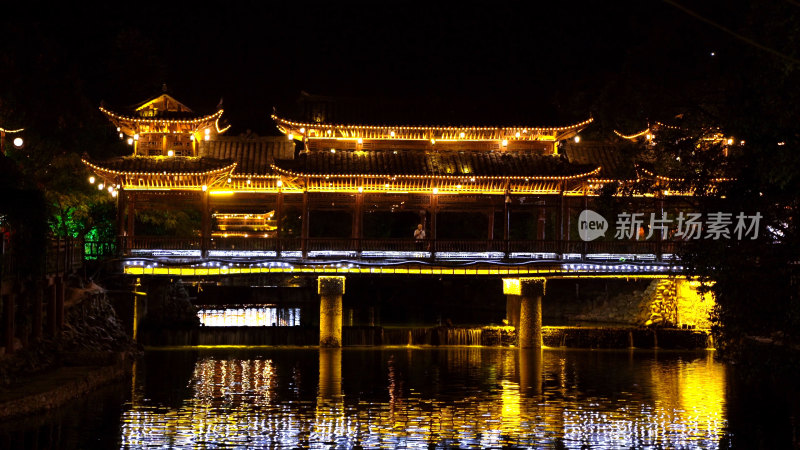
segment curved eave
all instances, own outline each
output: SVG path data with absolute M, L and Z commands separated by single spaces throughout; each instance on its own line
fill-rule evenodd
M 422 174 L 399 174 L 395 175 L 363 173 L 361 174 L 322 174 L 298 172 L 291 171 L 280 167 L 274 164 L 270 164 L 271 169 L 281 175 L 290 177 L 309 178 L 332 178 L 336 179 L 355 178 L 402 178 L 423 179 L 458 180 L 469 178 L 484 180 L 521 180 L 554 181 L 573 180 L 587 178 L 599 173 L 601 169 L 599 166 L 595 169 L 591 171 L 577 174 L 553 176 L 554 175 L 542 175 L 524 176 L 516 175 L 512 176 L 494 175 L 476 175 L 462 174 L 456 175 Z
M 236 162 L 214 169 L 193 172 L 161 171 L 129 171 L 113 169 L 82 159 L 83 164 L 85 165 L 108 184 L 116 184 L 120 187 L 127 190 L 204 190 L 216 185 L 222 184 L 225 179 L 230 177 L 237 164 Z
M 224 111 L 223 108 L 210 115 L 199 117 L 192 119 L 174 119 L 152 118 L 134 117 L 116 113 L 101 106 L 99 108 L 110 120 L 117 121 L 125 121 L 135 123 L 177 124 L 194 124 L 211 123 L 216 121 L 220 118 Z
M 579 123 L 561 127 L 451 127 L 429 126 L 407 126 L 403 125 L 393 126 L 352 125 L 340 124 L 322 124 L 290 121 L 273 114 L 272 118 L 281 132 L 296 139 L 344 139 L 355 140 L 359 139 L 378 140 L 414 140 L 425 141 L 429 140 L 456 141 L 495 141 L 499 140 L 516 141 L 556 141 L 570 138 L 592 123 L 594 119 L 590 118 Z
M 646 129 L 636 133 L 628 135 L 626 135 L 616 130 L 613 130 L 614 134 L 623 139 L 634 141 L 641 137 L 645 136 L 651 133 L 650 127 L 646 128 Z
M 24 128 L 16 129 L 7 129 L 0 127 L 0 132 L 7 134 L 15 134 L 24 131 Z
M 649 170 L 642 167 L 638 165 L 637 170 L 642 178 L 647 178 L 669 183 L 682 183 L 686 182 L 686 178 L 677 178 L 658 175 Z M 731 177 L 716 177 L 710 179 L 709 182 L 714 183 L 721 183 L 735 181 L 735 178 Z

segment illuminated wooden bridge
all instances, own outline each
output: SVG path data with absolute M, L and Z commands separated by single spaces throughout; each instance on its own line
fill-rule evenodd
M 283 137 L 223 137 L 222 108 L 202 115 L 164 93 L 124 113 L 100 108 L 134 150 L 131 156 L 99 161 L 86 157 L 83 162 L 94 173 L 88 180 L 117 199 L 118 251 L 126 274 L 202 276 L 292 272 L 463 275 L 549 274 L 553 275 L 660 276 L 682 272 L 675 256 L 680 241 L 672 240 L 667 230 L 615 240 L 611 229 L 604 238 L 585 243 L 578 236 L 578 216 L 584 209 L 596 209 L 601 190 L 643 182 L 656 186 L 655 195 L 615 196 L 618 211 L 664 212 L 692 198 L 677 190 L 671 180 L 621 158 L 614 144 L 581 142 L 579 133 L 592 123 L 592 118 L 566 126 L 461 126 L 351 125 L 336 122 L 325 104 L 306 105 L 312 116 L 297 120 L 271 116 Z M 139 214 L 161 210 L 183 212 L 199 218 L 193 237 L 155 237 L 138 230 Z M 613 136 L 622 145 L 631 139 L 653 139 L 657 129 L 645 135 Z

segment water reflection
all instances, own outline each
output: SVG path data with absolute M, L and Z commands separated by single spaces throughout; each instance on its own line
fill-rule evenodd
M 300 446 L 426 447 L 430 445 L 484 447 L 514 445 L 617 448 L 647 446 L 716 448 L 725 433 L 725 368 L 705 353 L 599 352 L 466 347 L 438 348 L 396 348 L 366 349 L 275 349 L 240 352 L 156 352 L 149 354 L 136 380 L 134 399 L 123 414 L 122 445 L 187 447 L 211 445 L 295 447 Z M 180 389 L 174 377 L 162 377 L 165 359 L 171 361 L 175 373 L 188 373 Z

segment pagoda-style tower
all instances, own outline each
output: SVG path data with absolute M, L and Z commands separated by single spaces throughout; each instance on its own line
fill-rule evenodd
M 101 106 L 100 109 L 116 127 L 121 139 L 125 139 L 134 147 L 133 156 L 197 156 L 198 140 L 209 140 L 226 131 L 230 126 L 220 127 L 220 121 L 223 111 L 220 104 L 216 112 L 209 115 L 200 115 L 195 113 L 187 106 L 166 93 L 136 105 L 129 113 L 118 113 Z

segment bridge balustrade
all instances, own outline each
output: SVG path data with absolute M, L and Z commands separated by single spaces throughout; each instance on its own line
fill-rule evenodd
M 669 241 L 595 241 L 589 242 L 570 240 L 497 240 L 431 239 L 422 240 L 389 238 L 378 239 L 338 238 L 313 238 L 213 237 L 204 242 L 200 237 L 181 238 L 170 237 L 136 236 L 121 238 L 120 247 L 124 256 L 249 257 L 300 258 L 320 259 L 349 257 L 354 258 L 459 259 L 549 259 L 616 260 L 623 258 L 660 261 L 665 254 L 668 258 L 678 251 L 681 242 Z M 101 243 L 91 243 L 98 248 L 103 248 Z

